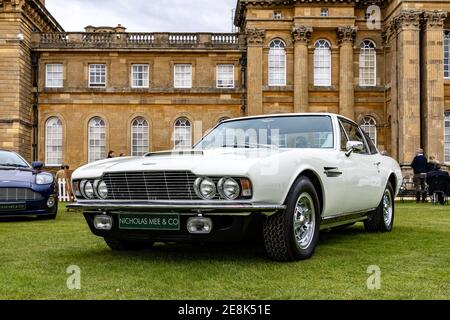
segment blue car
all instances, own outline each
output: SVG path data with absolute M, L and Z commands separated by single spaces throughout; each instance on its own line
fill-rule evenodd
M 57 214 L 57 198 L 55 184 L 55 180 L 52 174 L 42 171 L 43 163 L 39 162 L 35 162 L 31 165 L 18 154 L 10 151 L 0 150 L 0 217 L 35 216 L 44 219 L 55 219 Z

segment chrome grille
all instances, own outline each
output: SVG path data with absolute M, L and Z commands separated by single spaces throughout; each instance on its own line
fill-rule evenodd
M 115 200 L 192 200 L 199 199 L 195 193 L 193 185 L 197 176 L 188 171 L 154 171 L 152 172 L 128 172 L 106 173 L 103 178 L 108 188 L 108 199 Z
M 43 196 L 39 193 L 33 191 L 33 190 L 25 188 L 0 188 L 0 201 L 12 202 L 15 201 L 37 200 L 42 200 Z

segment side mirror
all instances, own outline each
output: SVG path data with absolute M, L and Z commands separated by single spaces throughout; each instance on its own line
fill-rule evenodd
M 44 167 L 44 163 L 43 163 L 39 161 L 36 161 L 32 163 L 32 168 L 35 170 L 40 170 Z
M 346 156 L 348 157 L 355 151 L 360 152 L 364 150 L 364 146 L 363 142 L 357 141 L 348 141 L 346 147 L 347 153 L 346 151 Z

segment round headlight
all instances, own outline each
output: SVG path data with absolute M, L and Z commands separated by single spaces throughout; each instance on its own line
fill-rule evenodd
M 92 183 L 90 181 L 86 181 L 82 190 L 85 197 L 85 198 L 92 199 L 94 198 L 94 189 Z
M 231 178 L 223 178 L 219 180 L 218 187 L 219 192 L 222 197 L 229 200 L 233 200 L 239 197 L 240 193 L 240 187 L 238 183 L 235 179 Z
M 108 196 L 108 191 L 106 183 L 102 180 L 96 180 L 94 183 L 94 188 L 98 197 L 102 199 L 106 199 Z
M 212 179 L 208 178 L 197 178 L 194 184 L 194 189 L 197 195 L 201 198 L 208 200 L 210 200 L 214 198 L 216 194 L 216 186 Z

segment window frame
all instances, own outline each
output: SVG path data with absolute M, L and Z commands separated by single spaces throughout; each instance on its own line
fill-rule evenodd
M 175 89 L 191 89 L 193 86 L 193 65 L 188 63 L 175 63 L 173 67 L 173 74 L 174 80 L 173 85 Z M 189 67 L 190 71 L 190 76 L 189 83 L 188 85 L 180 86 L 177 85 L 177 70 L 178 67 Z M 183 75 L 187 75 L 188 73 L 184 72 Z M 179 81 L 184 81 L 187 79 L 182 79 L 184 80 L 178 80 Z
M 285 87 L 287 84 L 287 59 L 286 44 L 283 40 L 279 38 L 275 38 L 269 43 L 268 66 L 268 86 L 275 87 Z M 271 75 L 282 75 L 280 83 L 274 82 L 274 77 Z M 275 48 L 271 46 L 278 42 L 283 46 L 280 48 Z M 277 60 L 279 61 L 275 61 L 271 60 L 275 57 L 279 58 L 283 56 L 283 61 Z M 275 67 L 271 66 L 271 63 L 278 63 L 283 65 L 277 66 Z M 283 52 L 283 54 L 273 54 Z M 275 73 L 271 73 L 275 71 L 274 70 L 278 71 Z M 280 69 L 284 72 L 279 72 Z
M 450 29 L 445 29 L 443 33 L 443 41 L 444 59 L 443 63 L 444 71 L 444 79 L 450 79 Z M 447 59 L 446 57 L 447 54 Z
M 98 116 L 93 116 L 88 122 L 88 139 L 87 143 L 88 151 L 88 163 L 90 163 L 101 160 L 106 158 L 106 139 L 107 141 L 106 133 L 106 129 L 107 125 L 105 120 L 102 117 Z M 103 140 L 97 139 L 94 140 L 96 141 L 100 141 L 100 143 L 97 147 L 96 145 L 92 146 L 92 148 L 103 148 L 103 155 L 102 152 L 97 151 L 91 152 L 91 140 L 94 141 L 92 138 L 91 134 L 99 134 L 101 138 L 101 134 L 103 133 L 104 137 L 104 139 Z M 96 132 L 92 133 L 91 130 L 91 123 L 96 120 L 100 120 L 104 124 L 100 127 L 96 127 L 99 128 L 103 128 L 103 132 L 101 132 L 100 133 Z M 99 153 L 100 158 L 92 157 L 92 156 L 93 153 Z M 92 128 L 96 128 L 95 126 Z
M 45 68 L 45 87 L 48 88 L 63 88 L 64 86 L 64 64 L 62 63 L 46 63 Z M 58 72 L 53 71 L 50 73 L 54 74 L 59 73 L 61 74 L 61 79 L 49 79 L 49 66 L 60 66 L 62 71 Z M 61 85 L 49 85 L 49 80 L 56 81 L 54 80 L 59 80 L 61 81 Z
M 45 125 L 45 162 L 46 166 L 52 167 L 61 166 L 63 162 L 63 137 L 64 133 L 63 124 L 60 118 L 56 116 L 51 116 L 46 120 Z M 58 136 L 55 138 L 49 139 L 49 122 L 56 120 L 59 127 L 60 132 L 58 132 Z M 61 149 L 58 151 L 60 155 L 56 157 L 49 157 L 49 147 L 57 147 Z M 62 142 L 58 145 L 54 144 L 49 145 L 49 140 L 56 141 L 60 140 Z M 55 159 L 61 159 L 60 163 L 53 163 L 49 160 L 50 158 Z M 52 132 L 53 136 L 56 133 Z
M 377 122 L 375 118 L 371 116 L 364 116 L 361 120 L 359 124 L 360 128 L 367 134 L 374 144 L 376 146 L 378 143 L 378 137 Z M 367 127 L 372 125 L 375 130 L 374 131 L 374 139 L 370 136 L 370 132 L 369 132 L 363 128 Z M 371 121 L 373 122 L 373 124 L 367 123 Z M 368 120 L 370 121 L 365 121 Z
M 89 63 L 88 66 L 88 84 L 89 88 L 106 88 L 107 86 L 107 67 L 106 63 Z M 91 77 L 91 67 L 95 67 L 93 66 L 103 66 L 104 68 L 104 83 L 93 83 Z M 93 76 L 96 77 L 97 77 L 97 75 Z M 99 76 L 102 77 L 102 75 Z
M 176 150 L 183 150 L 188 149 L 193 147 L 193 140 L 192 142 L 193 137 L 192 132 L 193 128 L 192 127 L 192 123 L 190 119 L 182 116 L 183 117 L 178 117 L 175 121 L 173 125 L 173 149 Z M 189 128 L 188 133 L 189 134 L 183 134 L 190 140 L 189 142 L 187 138 L 182 141 L 188 141 L 188 143 L 182 144 L 184 145 L 180 147 L 176 145 L 176 141 L 177 129 L 181 129 L 179 128 Z M 181 120 L 185 121 L 189 123 L 189 126 L 181 126 L 177 125 L 178 121 L 182 121 Z
M 324 39 L 318 39 L 315 43 L 314 47 L 313 62 L 313 80 L 314 86 L 319 87 L 330 87 L 332 84 L 332 57 L 331 44 L 328 40 Z M 327 51 L 328 55 L 328 67 L 318 66 L 319 63 L 324 61 L 323 56 L 319 55 L 320 51 Z M 328 76 L 326 84 L 325 79 L 319 79 L 315 76 L 319 73 L 315 72 L 322 69 L 328 69 L 327 77 Z M 327 48 L 318 46 L 320 42 L 327 43 Z M 318 58 L 322 58 L 322 60 L 318 60 Z M 325 75 L 325 73 L 322 74 Z
M 131 145 L 130 155 L 134 157 L 139 157 L 144 155 L 150 151 L 150 126 L 149 122 L 145 117 L 141 116 L 136 116 L 131 122 L 131 134 L 130 136 L 131 140 L 130 147 Z M 145 128 L 143 129 L 147 131 L 145 132 L 140 132 L 147 135 L 144 138 L 139 140 L 137 137 L 136 140 L 134 134 L 139 134 L 139 132 L 135 132 L 136 127 L 137 128 Z M 146 123 L 146 125 L 138 126 L 140 125 L 135 125 L 136 120 L 137 121 L 141 121 Z M 140 144 L 138 143 L 143 141 L 147 141 L 146 145 L 142 143 Z M 137 145 L 134 144 L 134 140 L 138 141 Z M 135 147 L 137 150 L 136 154 L 134 151 Z M 141 151 L 138 150 L 141 148 Z
M 360 43 L 359 62 L 359 86 L 364 87 L 373 87 L 377 86 L 377 60 L 376 43 L 373 41 L 369 39 L 365 39 Z M 362 71 L 365 70 L 369 70 L 370 67 L 365 66 L 367 65 L 362 66 L 362 59 L 364 54 L 365 60 L 366 62 L 368 54 L 370 59 L 370 54 L 366 52 L 372 50 L 373 50 L 373 60 L 374 66 L 373 64 L 372 78 L 370 79 L 372 82 L 368 84 L 366 83 L 362 83 L 362 80 L 368 80 L 369 78 L 362 77 L 363 73 Z M 373 48 L 362 47 L 367 42 L 373 44 Z M 368 74 L 370 73 L 366 72 L 364 74 Z
M 320 16 L 323 17 L 329 17 L 329 8 L 321 8 Z
M 136 89 L 143 88 L 149 88 L 150 86 L 150 68 L 149 64 L 141 63 L 132 63 L 131 66 L 131 72 L 130 76 L 131 78 L 131 88 L 138 88 Z M 136 79 L 134 77 L 135 74 L 139 74 L 139 72 L 135 72 L 134 69 L 134 67 L 145 67 L 146 69 L 146 79 Z M 143 81 L 143 85 L 141 86 L 133 84 L 135 83 L 135 80 L 138 81 Z
M 228 64 L 222 63 L 216 65 L 216 88 L 223 89 L 231 89 L 235 88 L 235 79 L 234 75 L 235 71 L 235 67 L 234 64 Z M 222 74 L 222 75 L 225 73 L 220 73 L 220 67 L 231 67 L 231 85 L 227 86 L 219 85 L 219 81 L 227 81 L 230 79 L 220 79 L 219 75 Z
M 444 112 L 444 144 L 443 157 L 443 161 L 445 165 L 450 165 L 450 110 Z M 446 126 L 447 122 L 449 126 L 447 128 Z M 446 159 L 448 156 L 448 162 Z M 448 132 L 445 131 L 449 130 L 448 131 Z M 448 148 L 445 147 L 448 146 Z M 446 151 L 447 149 L 447 153 Z

